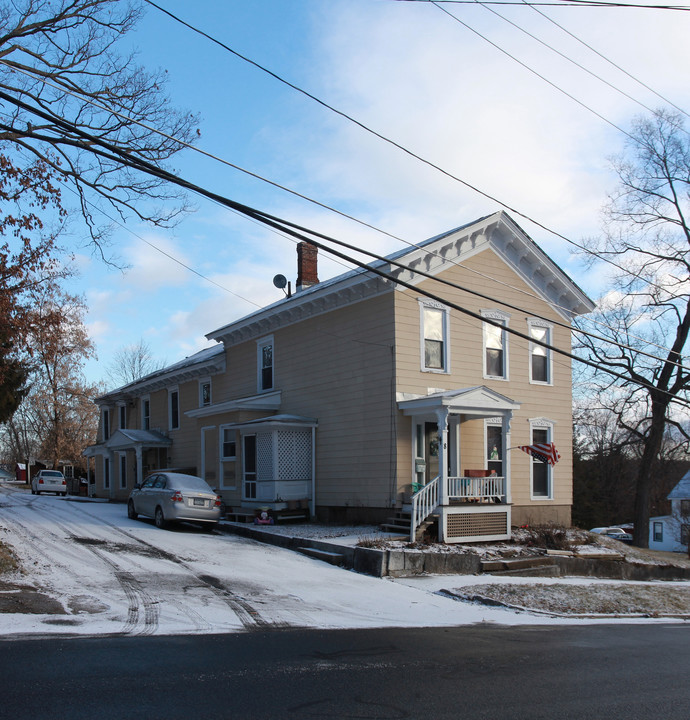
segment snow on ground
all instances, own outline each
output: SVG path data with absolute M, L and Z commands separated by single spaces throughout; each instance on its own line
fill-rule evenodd
M 687 583 L 625 583 L 577 578 L 529 578 L 445 575 L 398 578 L 374 578 L 332 566 L 299 553 L 233 535 L 209 534 L 187 526 L 161 532 L 148 520 L 128 520 L 124 504 L 34 495 L 0 485 L 0 541 L 14 548 L 23 570 L 0 575 L 0 636 L 63 634 L 94 635 L 104 634 L 131 635 L 244 632 L 256 629 L 307 627 L 318 629 L 392 627 L 453 626 L 482 623 L 507 625 L 599 622 L 605 619 L 578 619 L 542 615 L 505 607 L 491 607 L 459 596 L 475 596 L 480 585 L 483 594 L 503 592 L 506 599 L 514 587 L 523 588 L 520 597 L 510 596 L 510 604 L 527 605 L 530 597 L 555 595 L 555 587 L 567 597 L 591 588 L 615 597 L 626 587 L 626 607 L 631 608 L 629 597 L 661 594 L 673 588 L 688 606 Z M 351 545 L 370 538 L 394 542 L 374 526 L 333 527 L 305 524 L 264 528 L 268 532 L 305 536 Z M 30 596 L 49 605 L 36 604 L 33 612 L 17 612 L 10 599 Z M 625 618 L 626 622 L 661 621 L 639 618 Z

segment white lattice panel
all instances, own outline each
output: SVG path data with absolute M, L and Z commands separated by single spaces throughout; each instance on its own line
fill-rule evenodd
M 312 447 L 310 430 L 282 430 L 277 433 L 278 437 L 278 479 L 285 480 L 310 479 L 312 471 Z
M 273 458 L 272 433 L 258 433 L 256 437 L 257 447 L 257 480 L 274 480 Z

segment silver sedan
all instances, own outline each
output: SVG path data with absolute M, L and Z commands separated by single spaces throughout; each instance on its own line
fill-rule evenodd
M 163 528 L 170 522 L 189 521 L 215 527 L 221 517 L 221 497 L 202 479 L 195 476 L 171 472 L 157 472 L 148 476 L 141 485 L 137 485 L 132 491 L 128 500 L 128 518 L 135 519 L 140 515 L 153 518 L 157 527 Z

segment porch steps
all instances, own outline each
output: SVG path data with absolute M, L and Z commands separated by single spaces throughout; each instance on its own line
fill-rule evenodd
M 298 547 L 297 550 L 301 553 L 316 559 L 321 560 L 330 564 L 338 566 L 342 566 L 344 563 L 344 556 L 340 553 L 323 550 L 315 548 L 305 547 Z
M 558 576 L 560 572 L 559 566 L 554 563 L 552 558 L 548 557 L 531 557 L 529 558 L 522 558 L 491 560 L 485 560 L 481 562 L 481 572 L 486 574 L 507 576 L 514 575 L 545 577 L 550 576 Z
M 231 522 L 246 523 L 252 523 L 256 514 L 252 511 L 245 511 L 240 510 L 236 511 L 226 511 L 225 515 L 225 519 Z
M 380 529 L 385 532 L 401 535 L 409 538 L 411 523 L 411 513 L 404 511 L 396 511 L 395 517 L 388 517 L 385 523 L 381 524 Z

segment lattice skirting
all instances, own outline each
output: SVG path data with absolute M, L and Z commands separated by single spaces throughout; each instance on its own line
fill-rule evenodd
M 511 525 L 510 506 L 503 506 L 499 509 L 494 506 L 486 510 L 470 510 L 463 508 L 460 512 L 458 508 L 442 508 L 442 516 L 445 530 L 444 534 L 446 542 L 470 542 L 509 539 L 511 535 Z

